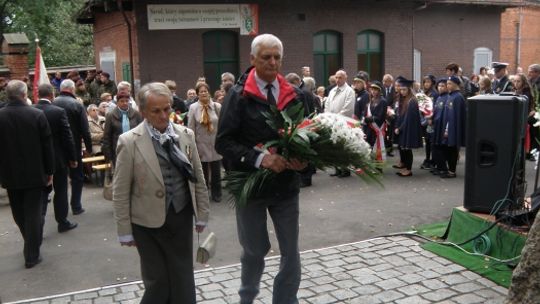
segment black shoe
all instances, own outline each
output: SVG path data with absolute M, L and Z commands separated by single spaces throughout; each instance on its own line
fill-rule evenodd
M 343 172 L 337 177 L 341 178 L 350 177 L 351 175 L 350 170 L 349 172 L 348 170 Z
M 454 178 L 458 177 L 456 175 L 456 173 L 447 172 L 445 173 L 440 175 L 440 178 Z
M 212 201 L 216 202 L 217 203 L 221 202 L 222 199 L 220 195 L 219 197 L 212 197 Z
M 432 168 L 432 163 L 428 160 L 424 160 L 420 167 L 421 169 L 426 170 L 431 170 Z
M 312 186 L 312 182 L 310 181 L 302 181 L 300 185 L 300 188 L 304 188 L 307 187 Z
M 385 154 L 389 157 L 394 157 L 394 154 L 392 152 L 388 152 Z
M 74 210 L 72 211 L 73 215 L 79 215 L 85 212 L 85 210 L 86 209 L 82 208 L 78 210 Z
M 37 260 L 30 262 L 25 262 L 25 268 L 29 269 L 32 268 L 42 262 L 42 258 L 40 255 Z
M 59 224 L 58 227 L 58 232 L 61 233 L 66 232 L 75 228 L 79 225 L 76 223 L 70 222 L 68 221 L 64 224 Z

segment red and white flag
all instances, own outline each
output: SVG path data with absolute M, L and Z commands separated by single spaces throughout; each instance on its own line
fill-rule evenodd
M 43 58 L 41 54 L 41 50 L 39 46 L 37 46 L 36 51 L 35 68 L 33 84 L 33 99 L 34 103 L 37 103 L 38 99 L 38 87 L 40 84 L 47 83 L 51 84 L 50 83 L 47 73 Z

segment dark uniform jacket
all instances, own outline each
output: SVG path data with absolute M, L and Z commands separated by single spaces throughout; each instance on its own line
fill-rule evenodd
M 216 151 L 222 155 L 229 164 L 232 171 L 254 171 L 258 169 L 255 167 L 257 159 L 261 152 L 253 148 L 260 143 L 264 144 L 279 137 L 278 133 L 268 125 L 262 113 L 270 111 L 270 106 L 266 99 L 260 92 L 255 79 L 255 71 L 252 66 L 238 81 L 225 98 L 220 116 L 216 144 Z M 285 170 L 277 175 L 274 179 L 266 183 L 266 188 L 259 192 L 258 197 L 286 197 L 299 193 L 299 174 L 291 170 Z M 299 103 L 303 103 L 306 111 L 310 111 L 306 106 L 305 96 L 301 90 L 290 85 L 282 76 L 278 74 L 278 80 L 280 88 L 280 95 L 277 99 L 277 108 L 281 110 Z
M 0 151 L 0 180 L 4 188 L 11 189 L 24 189 L 44 187 L 47 183 L 47 176 L 54 174 L 54 153 L 51 132 L 46 116 L 41 110 L 31 107 L 21 101 L 9 101 L 7 105 L 0 110 L 0 141 L 4 147 Z
M 50 127 L 53 141 L 56 168 L 57 170 L 66 168 L 69 161 L 77 161 L 73 138 L 65 110 L 52 104 L 47 100 L 42 99 L 34 106 L 43 111 L 48 121 Z
M 503 92 L 512 92 L 513 90 L 513 86 L 511 82 L 507 76 L 506 75 L 501 78 L 502 79 L 496 80 L 494 81 L 493 86 L 493 93 L 495 94 L 499 94 Z

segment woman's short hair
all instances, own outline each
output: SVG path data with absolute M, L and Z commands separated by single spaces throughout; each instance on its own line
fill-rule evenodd
M 98 107 L 94 104 L 90 104 L 87 108 L 87 113 L 89 113 L 92 111 L 90 110 L 96 109 L 97 111 Z
M 150 95 L 155 96 L 163 96 L 167 97 L 170 103 L 172 104 L 172 94 L 168 87 L 164 83 L 158 82 L 151 82 L 153 83 L 148 83 L 143 86 L 139 91 L 137 95 L 137 99 L 139 107 L 141 111 L 145 109 L 148 98 Z
M 200 82 L 196 85 L 195 89 L 197 96 L 199 93 L 199 91 L 201 87 L 205 87 L 206 88 L 208 92 L 210 92 L 210 88 L 208 84 L 204 82 Z

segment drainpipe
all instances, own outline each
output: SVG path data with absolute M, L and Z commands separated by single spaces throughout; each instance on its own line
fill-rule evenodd
M 520 65 L 521 55 L 520 57 L 521 49 L 521 42 L 523 15 L 523 6 L 519 6 L 519 20 L 517 24 L 517 29 L 516 48 L 516 71 L 517 73 L 517 69 Z
M 415 57 L 414 59 L 415 53 L 415 38 L 414 40 L 415 34 L 415 16 L 416 12 L 427 8 L 428 6 L 428 1 L 425 1 L 423 5 L 416 7 L 412 13 L 411 24 L 412 22 L 411 31 L 412 29 L 411 39 L 413 50 L 412 55 L 413 53 L 412 68 L 412 78 L 414 78 L 415 64 Z M 414 79 L 418 82 L 419 80 Z M 422 73 L 419 74 L 422 75 Z
M 133 92 L 135 90 L 134 81 L 134 73 L 133 56 L 132 41 L 132 37 L 131 24 L 126 13 L 123 8 L 122 0 L 117 0 L 117 5 L 124 18 L 126 24 L 128 29 L 128 47 L 129 51 L 130 73 L 130 81 Z

